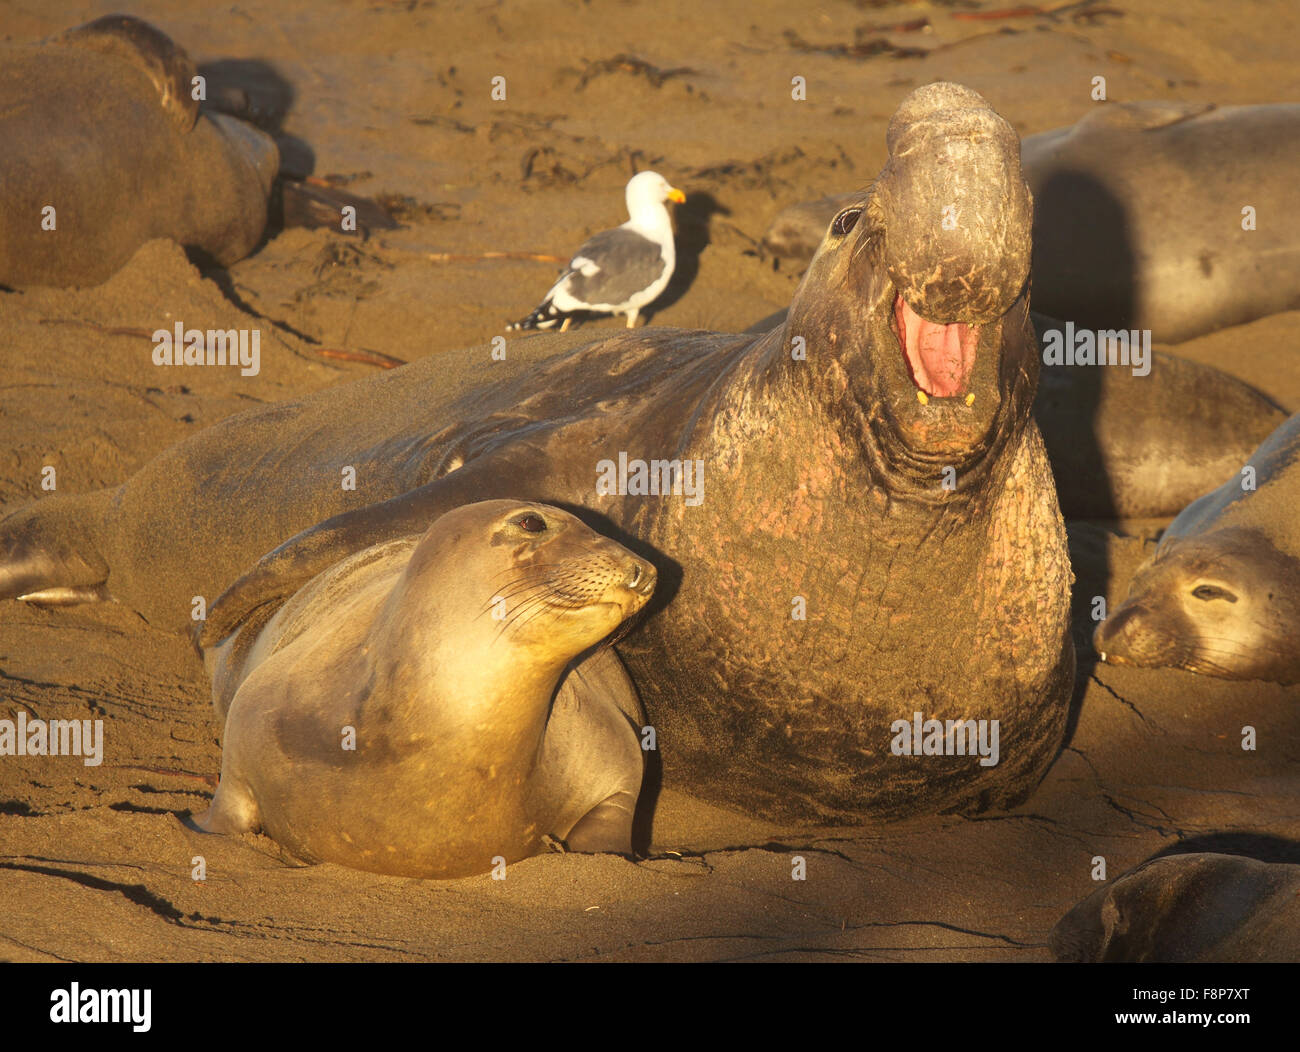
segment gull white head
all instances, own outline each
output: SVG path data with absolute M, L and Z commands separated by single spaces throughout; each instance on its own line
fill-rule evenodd
M 626 188 L 626 203 L 629 215 L 634 223 L 649 223 L 651 218 L 666 213 L 662 202 L 669 201 L 680 204 L 685 202 L 685 196 L 680 190 L 673 188 L 658 172 L 646 171 L 638 174 L 629 181 Z

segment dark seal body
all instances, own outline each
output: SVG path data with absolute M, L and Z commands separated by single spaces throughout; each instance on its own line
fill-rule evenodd
M 1092 963 L 1271 963 L 1300 961 L 1300 865 L 1262 862 L 1251 858 L 1207 853 L 1158 857 L 1093 892 L 1059 921 L 1050 934 L 1049 946 L 1059 962 Z
M 1152 349 L 1144 373 L 1124 365 L 1044 364 L 1033 409 L 1053 470 L 1061 506 L 1066 518 L 1141 518 L 1174 515 L 1239 467 L 1262 440 L 1287 418 L 1287 413 L 1259 390 L 1216 368 Z M 1041 347 L 1047 330 L 1063 331 L 1063 323 L 1033 313 Z
M 208 655 L 219 712 L 227 702 L 221 782 L 210 810 L 197 821 L 211 832 L 262 830 L 301 859 L 406 876 L 451 877 L 474 874 L 543 851 L 548 837 L 577 850 L 631 852 L 634 811 L 642 780 L 641 709 L 626 674 L 609 649 L 578 658 L 646 603 L 656 579 L 651 566 L 558 509 L 509 500 L 466 505 L 443 516 L 423 534 L 364 550 L 314 578 L 263 627 L 241 626 L 256 639 L 230 641 Z
M 199 113 L 191 93 L 194 68 L 184 51 L 147 24 L 126 16 L 109 16 L 36 46 L 0 46 L 0 193 L 0 285 L 94 285 L 109 279 L 148 239 L 170 238 L 226 266 L 244 257 L 258 244 L 265 227 L 269 192 L 280 161 L 274 140 L 250 125 L 222 114 Z M 53 208 L 54 229 L 42 229 L 46 205 Z
M 656 564 L 661 584 L 649 621 L 619 645 L 657 730 L 668 784 L 745 809 L 787 818 L 856 820 L 1002 805 L 1029 794 L 1056 753 L 1064 732 L 1074 668 L 1068 629 L 1069 570 L 1063 525 L 1041 439 L 1030 417 L 1039 358 L 1028 312 L 1030 198 L 1019 173 L 1014 132 L 973 91 L 933 84 L 906 99 L 890 128 L 891 164 L 831 229 L 782 326 L 762 336 L 650 330 L 589 344 L 478 387 L 450 385 L 445 361 L 432 360 L 227 420 L 160 456 L 116 492 L 29 505 L 0 522 L 0 596 L 100 586 L 159 625 L 187 628 L 194 594 L 212 597 L 278 543 L 209 610 L 207 638 L 217 640 L 259 606 L 281 603 L 309 578 L 349 553 L 420 530 L 441 512 L 477 500 L 515 495 L 566 507 Z M 984 767 L 972 756 L 895 756 L 891 724 L 923 718 L 1000 720 L 1001 763 Z M 356 467 L 357 491 L 340 489 L 339 471 Z M 660 467 L 613 480 L 635 461 Z M 488 369 L 486 348 L 464 359 Z

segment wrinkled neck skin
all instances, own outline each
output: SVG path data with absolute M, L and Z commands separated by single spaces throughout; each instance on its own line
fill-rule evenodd
M 908 518 L 971 517 L 987 506 L 1028 424 L 1038 373 L 1037 347 L 1027 311 L 1033 201 L 1020 170 L 1018 140 L 1012 128 L 975 93 L 956 85 L 932 85 L 914 92 L 900 107 L 888 129 L 889 160 L 874 184 L 846 203 L 830 227 L 795 297 L 779 340 L 768 336 L 747 357 L 720 412 L 753 429 L 755 389 L 773 401 L 773 426 L 803 428 L 809 415 L 856 452 L 841 462 Z
M 888 499 L 896 513 L 917 521 L 941 516 L 967 519 L 987 507 L 1011 461 L 1003 453 L 1018 444 L 1029 420 L 1038 373 L 1036 347 L 1029 322 L 1027 296 L 1019 296 L 1003 316 L 980 327 L 969 391 L 975 398 L 973 405 L 919 401 L 894 324 L 895 287 L 872 257 L 879 252 L 873 239 L 860 247 L 854 265 L 860 274 L 843 276 L 836 285 L 838 295 L 812 303 L 806 282 L 797 293 L 781 340 L 786 348 L 801 336 L 809 349 L 808 361 L 798 362 L 785 353 L 777 358 L 786 385 L 802 400 L 819 406 L 827 425 L 855 444 L 865 482 Z M 849 257 L 843 252 L 827 266 L 840 270 Z
M 895 288 L 881 262 L 880 232 L 863 229 L 850 249 L 819 253 L 795 296 L 785 325 L 767 334 L 724 370 L 705 394 L 679 446 L 705 462 L 708 485 L 722 487 L 727 477 L 716 468 L 732 463 L 760 419 L 766 432 L 786 437 L 768 452 L 788 461 L 783 467 L 766 462 L 749 466 L 770 476 L 806 474 L 814 450 L 839 450 L 832 469 L 844 473 L 853 490 L 872 501 L 881 516 L 899 523 L 901 543 L 919 542 L 930 523 L 966 521 L 986 510 L 997 496 L 1015 459 L 1006 452 L 1015 450 L 1029 425 L 1039 366 L 1025 289 L 1002 315 L 980 327 L 969 383 L 962 397 L 920 402 L 894 322 Z M 801 340 L 805 358 L 791 356 Z M 710 489 L 708 500 L 724 499 L 717 489 Z M 975 403 L 967 407 L 964 395 L 972 394 Z

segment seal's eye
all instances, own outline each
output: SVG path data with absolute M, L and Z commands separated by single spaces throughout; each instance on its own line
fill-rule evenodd
M 1200 585 L 1191 592 L 1196 599 L 1208 601 L 1219 599 L 1234 603 L 1237 601 L 1237 597 L 1225 589 L 1209 585 Z
M 842 212 L 833 219 L 831 230 L 838 236 L 843 236 L 849 233 L 854 227 L 863 210 L 861 207 L 853 207 Z
M 514 521 L 515 524 L 527 532 L 534 533 L 544 532 L 547 528 L 546 522 L 539 516 L 533 513 L 529 513 Z

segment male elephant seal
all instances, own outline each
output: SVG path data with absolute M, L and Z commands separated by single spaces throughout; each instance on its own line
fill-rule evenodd
M 1156 858 L 1093 892 L 1056 924 L 1049 937 L 1049 946 L 1058 961 L 1081 963 L 1236 963 L 1300 961 L 1300 865 L 1267 863 L 1250 858 L 1210 853 L 1199 853 Z
M 1104 661 L 1146 667 L 1175 667 L 1222 678 L 1267 680 L 1282 683 L 1300 683 L 1300 454 L 1300 417 L 1298 413 L 1283 424 L 1256 450 L 1245 467 L 1217 489 L 1189 505 L 1166 530 L 1152 559 L 1137 571 L 1124 602 L 1095 629 L 1094 645 Z
M 431 358 L 383 375 L 228 419 L 162 454 L 116 491 L 35 502 L 0 522 L 0 595 L 55 599 L 101 589 L 164 627 L 188 626 L 194 595 L 214 596 L 281 541 L 208 612 L 208 640 L 217 640 L 259 605 L 280 603 L 308 578 L 352 551 L 418 531 L 441 512 L 477 500 L 518 494 L 571 509 L 656 563 L 668 605 L 620 645 L 658 732 L 667 784 L 772 817 L 851 820 L 993 806 L 1026 797 L 1056 753 L 1064 732 L 1074 668 L 1068 621 L 1070 575 L 1064 531 L 1039 433 L 1029 417 L 1039 365 L 1028 309 L 1030 197 L 1020 175 L 1015 131 L 972 90 L 943 82 L 918 89 L 903 102 L 889 129 L 890 163 L 834 222 L 781 327 L 760 335 L 648 330 L 591 343 L 497 382 L 484 382 L 486 347 L 467 360 L 481 387 L 454 392 L 446 358 Z M 964 731 L 935 742 L 926 722 L 972 720 L 1001 735 L 1000 763 L 957 753 Z M 897 755 L 895 725 L 920 714 L 926 740 Z M 355 468 L 356 491 L 340 488 L 340 471 Z
M 612 651 L 598 651 L 565 678 L 568 665 L 643 607 L 655 587 L 654 567 L 557 508 L 503 500 L 463 506 L 442 516 L 425 533 L 362 551 L 315 578 L 274 616 L 228 670 L 231 653 L 215 653 L 218 710 L 229 687 L 237 685 L 225 724 L 221 785 L 199 824 L 213 832 L 263 831 L 300 858 L 411 877 L 455 877 L 488 871 L 498 855 L 510 862 L 539 852 L 548 834 L 575 850 L 631 852 L 633 814 L 641 783 L 640 712 L 634 691 Z
M 1025 175 L 1035 198 L 1033 282 L 1036 309 L 1100 329 L 1150 329 L 1156 341 L 1178 343 L 1201 334 L 1300 306 L 1300 226 L 1295 219 L 1293 187 L 1300 160 L 1300 104 L 1217 107 L 1212 105 L 1149 101 L 1103 104 L 1074 125 L 1025 138 L 1021 152 Z M 809 259 L 829 223 L 852 196 L 845 193 L 791 206 L 776 217 L 764 238 L 764 249 L 778 256 Z
M 250 125 L 221 113 L 199 113 L 191 82 L 196 70 L 185 52 L 152 26 L 129 16 L 112 14 L 36 46 L 0 46 L 0 190 L 0 285 L 94 285 L 109 279 L 147 239 L 166 237 L 206 254 L 224 266 L 241 259 L 256 246 L 265 228 L 268 196 L 280 162 L 274 140 Z

